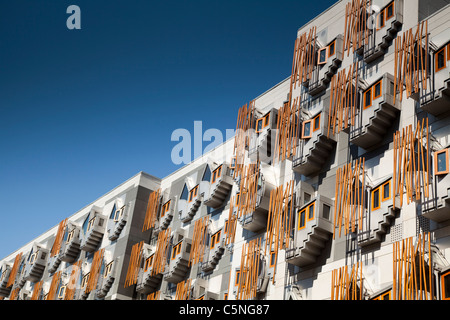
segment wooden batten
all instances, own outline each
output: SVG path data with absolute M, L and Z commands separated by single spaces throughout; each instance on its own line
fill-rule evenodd
M 190 300 L 191 296 L 191 284 L 192 280 L 191 279 L 187 279 L 187 280 L 178 283 L 176 289 L 175 300 Z
M 9 287 L 13 285 L 15 281 L 21 261 L 23 253 L 21 251 L 20 253 L 16 255 L 13 266 L 10 272 L 6 287 L 8 288 Z
M 39 281 L 40 282 L 35 283 L 32 294 L 31 299 L 32 300 L 38 300 L 40 296 L 42 290 L 43 280 Z
M 85 289 L 85 293 L 89 293 L 96 288 L 97 283 L 101 268 L 103 260 L 104 249 L 102 249 L 95 252 L 91 266 L 89 279 Z M 137 279 L 137 273 L 135 278 Z
M 254 99 L 248 105 L 246 104 L 239 109 L 238 114 L 236 129 L 234 148 L 235 163 L 234 178 L 240 177 L 243 173 L 245 161 L 245 154 L 246 148 L 249 144 L 250 140 L 250 135 L 254 132 L 256 123 L 255 122 L 255 112 L 256 112 Z
M 128 267 L 124 286 L 125 288 L 132 285 L 136 284 L 141 260 L 142 253 L 143 241 L 140 242 L 133 245 L 131 253 Z
M 368 44 L 368 35 L 367 37 L 368 29 L 367 21 L 368 19 L 367 11 L 371 6 L 373 1 L 369 0 L 353 0 L 346 4 L 345 14 L 344 45 L 344 49 L 342 53 L 342 61 L 344 57 L 344 52 L 347 51 L 347 56 L 351 55 L 350 54 L 350 48 L 353 48 L 353 53 L 365 44 Z
M 274 164 L 285 160 L 296 154 L 299 140 L 300 126 L 301 128 L 300 120 L 301 118 L 300 97 L 296 97 L 292 102 L 292 104 L 286 103 L 278 110 L 277 123 L 277 132 L 274 153 Z
M 257 203 L 257 199 L 258 183 L 260 172 L 260 163 L 259 161 L 255 164 L 253 163 L 248 165 L 243 168 L 242 173 L 241 179 L 239 187 L 239 200 L 237 204 L 237 218 L 239 218 L 255 211 Z
M 158 189 L 150 194 L 147 206 L 145 219 L 144 222 L 143 228 L 142 230 L 143 232 L 155 227 L 155 225 L 157 218 L 158 211 L 160 206 L 161 196 L 161 189 Z
M 337 269 L 332 270 L 331 281 L 331 300 L 363 300 L 363 285 L 362 266 L 362 262 L 358 262 L 351 267 L 350 273 L 347 265 Z M 359 287 L 359 295 L 357 290 L 354 288 Z M 353 288 L 352 292 L 350 290 Z
M 189 259 L 189 266 L 194 265 L 198 263 L 203 261 L 204 253 L 208 233 L 209 217 L 210 216 L 206 216 L 206 217 L 196 220 L 194 227 L 193 237 Z
M 55 300 L 56 297 L 56 293 L 60 282 L 61 275 L 61 271 L 57 271 L 52 277 L 52 279 L 49 291 L 47 296 L 47 300 Z
M 67 218 L 66 218 L 59 223 L 58 230 L 56 235 L 55 240 L 52 247 L 50 255 L 52 257 L 58 254 L 60 250 L 63 238 L 65 233 L 65 229 L 67 222 Z
M 229 245 L 234 244 L 235 239 L 235 235 L 237 223 L 237 217 L 235 213 L 234 212 L 234 205 L 236 201 L 236 199 L 233 195 L 230 200 L 230 205 L 228 219 L 228 226 L 226 234 L 225 244 L 228 246 Z
M 75 296 L 77 282 L 78 282 L 79 277 L 81 269 L 82 260 L 78 260 L 72 267 L 72 271 L 70 276 L 65 295 L 64 300 L 73 300 Z
M 236 298 L 238 300 L 245 300 L 254 299 L 257 293 L 258 279 L 260 263 L 261 253 L 261 237 L 253 240 L 246 244 L 243 244 L 241 256 L 240 270 L 240 274 L 239 281 L 237 289 Z

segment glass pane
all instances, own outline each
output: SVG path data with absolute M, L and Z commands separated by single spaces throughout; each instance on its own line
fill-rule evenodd
M 377 97 L 381 95 L 381 83 L 378 83 L 375 85 L 375 89 L 374 96 Z
M 390 184 L 388 183 L 387 185 L 386 183 L 383 187 L 383 198 L 389 198 L 390 194 Z
M 311 132 L 311 122 L 308 122 L 304 123 L 304 129 L 303 136 L 307 137 L 310 136 Z
M 320 53 L 319 61 L 322 63 L 326 61 L 326 50 L 321 50 Z
M 314 217 L 314 210 L 315 206 L 314 204 L 310 206 L 309 209 L 308 216 L 308 220 L 313 219 Z
M 444 298 L 446 299 L 450 299 L 450 274 L 446 274 L 448 275 L 444 276 L 443 283 L 443 290 Z
M 443 172 L 447 171 L 447 166 L 446 152 L 442 152 L 437 155 L 437 160 L 438 172 Z
M 330 56 L 334 55 L 335 49 L 335 42 L 334 42 L 330 45 L 329 50 L 329 54 Z
M 299 215 L 299 225 L 298 227 L 299 229 L 304 227 L 305 225 L 305 210 L 302 210 Z
M 372 207 L 374 208 L 378 208 L 380 206 L 379 201 L 380 201 L 379 198 L 379 189 L 378 189 L 373 192 L 373 202 Z
M 369 91 L 366 91 L 365 96 L 365 102 L 364 106 L 367 107 L 371 105 L 371 90 L 367 90 Z
M 257 130 L 258 132 L 262 130 L 262 125 L 263 119 L 259 119 L 257 122 Z
M 437 61 L 437 68 L 440 69 L 444 67 L 445 67 L 445 50 L 441 50 L 438 54 Z
M 393 5 L 389 5 L 387 9 L 387 17 L 392 17 L 393 15 Z

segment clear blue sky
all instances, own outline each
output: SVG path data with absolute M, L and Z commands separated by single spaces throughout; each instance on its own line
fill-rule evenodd
M 327 0 L 304 1 L 282 0 L 275 1 L 237 0 L 217 1 L 89 0 L 9 0 L 0 3 L 0 105 L 1 111 L 0 142 L 0 260 L 140 171 L 162 178 L 178 168 L 171 161 L 171 150 L 177 143 L 171 141 L 171 133 L 179 127 L 193 132 L 194 120 L 203 121 L 203 129 L 216 128 L 222 131 L 235 128 L 238 108 L 290 75 L 294 43 L 297 29 L 337 1 Z M 81 8 L 81 30 L 68 30 L 66 8 L 73 3 Z

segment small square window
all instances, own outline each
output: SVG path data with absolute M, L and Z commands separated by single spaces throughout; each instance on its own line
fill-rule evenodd
M 443 48 L 437 52 L 435 57 L 436 71 L 437 72 L 445 68 L 446 68 L 446 47 Z
M 441 175 L 449 173 L 449 148 L 442 150 L 434 153 L 435 165 L 435 175 Z

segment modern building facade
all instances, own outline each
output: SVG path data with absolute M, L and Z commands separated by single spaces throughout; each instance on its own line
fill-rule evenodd
M 0 261 L 0 299 L 9 300 L 272 300 L 450 300 L 450 87 L 450 1 L 398 0 L 341 0 L 299 29 L 294 44 L 292 75 L 238 110 L 236 136 L 163 179 L 141 172 Z

